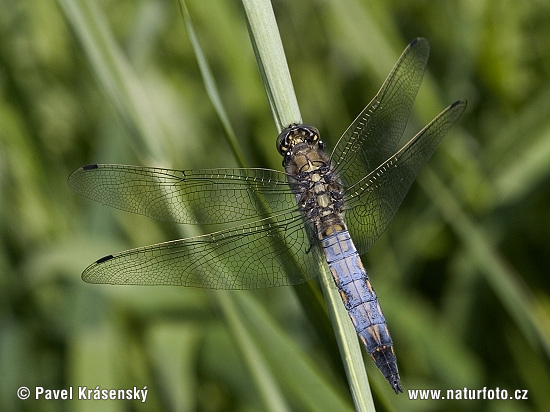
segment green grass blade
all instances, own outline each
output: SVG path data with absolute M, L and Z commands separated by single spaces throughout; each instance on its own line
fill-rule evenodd
M 351 410 L 351 405 L 337 391 L 334 385 L 320 370 L 314 362 L 293 339 L 287 336 L 276 323 L 270 320 L 271 318 L 262 306 L 258 304 L 256 300 L 251 298 L 249 294 L 240 293 L 236 295 L 235 301 L 246 321 L 262 338 L 256 344 L 262 348 L 265 358 L 269 360 L 274 372 L 281 380 L 281 385 L 285 388 L 285 392 L 290 392 L 300 405 L 299 410 L 305 410 L 318 411 L 322 410 L 333 411 L 344 411 Z M 280 361 L 285 358 L 285 362 Z
M 253 334 L 257 332 L 256 328 L 251 328 L 237 305 L 237 296 L 230 292 L 222 291 L 217 291 L 210 295 L 215 295 L 234 338 L 237 343 L 242 355 L 245 360 L 258 388 L 266 409 L 274 412 L 278 411 L 282 412 L 290 409 L 286 402 L 272 373 L 269 366 L 261 352 L 257 343 L 253 338 Z
M 293 87 L 271 3 L 267 1 L 242 0 L 247 20 L 251 39 L 278 130 L 280 131 L 290 123 L 302 121 Z M 357 410 L 366 411 L 375 410 L 361 353 L 356 333 L 352 326 L 348 315 L 343 306 L 339 295 L 321 258 L 319 256 L 319 269 L 323 291 L 337 338 L 342 358 L 346 371 L 350 388 Z
M 462 241 L 477 266 L 481 269 L 483 274 L 510 314 L 525 335 L 532 343 L 539 342 L 548 356 L 550 357 L 550 334 L 547 326 L 550 322 L 550 318 L 537 298 L 533 296 L 520 277 L 508 268 L 498 256 L 489 239 L 460 208 L 459 204 L 453 195 L 430 169 L 426 169 L 420 184 L 425 184 L 432 199 L 442 213 L 445 219 L 453 228 Z
M 65 13 L 87 56 L 92 69 L 104 91 L 109 97 L 130 131 L 130 135 L 137 153 L 145 154 L 153 163 L 166 164 L 165 150 L 169 145 L 169 140 L 151 102 L 132 68 L 115 41 L 104 18 L 98 10 L 95 2 L 81 1 L 59 0 L 60 5 Z
M 187 7 L 184 0 L 180 0 L 180 7 L 187 31 L 204 81 L 207 92 L 219 118 L 225 130 L 225 135 L 236 159 L 240 167 L 247 167 L 244 155 L 240 149 L 232 126 L 231 125 L 229 119 L 222 102 L 216 83 L 209 66 L 205 55 L 199 41 Z
M 262 78 L 273 114 L 277 128 L 279 132 L 285 127 L 292 123 L 301 123 L 301 116 L 292 83 L 277 25 L 270 1 L 243 0 L 242 4 L 246 15 L 250 36 Z

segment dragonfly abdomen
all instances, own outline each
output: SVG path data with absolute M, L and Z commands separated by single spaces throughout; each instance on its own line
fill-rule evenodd
M 392 340 L 376 295 L 354 245 L 347 230 L 341 230 L 321 239 L 322 246 L 333 277 L 349 315 L 360 338 L 375 363 L 397 394 L 402 391 Z

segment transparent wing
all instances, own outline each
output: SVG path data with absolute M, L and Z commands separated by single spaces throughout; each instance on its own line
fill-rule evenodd
M 401 149 L 371 173 L 346 190 L 346 211 L 345 216 L 347 225 L 359 253 L 366 252 L 387 227 L 421 168 L 432 155 L 442 139 L 464 110 L 466 106 L 466 101 L 462 100 L 454 103 L 444 110 Z
M 84 196 L 112 207 L 170 222 L 193 224 L 210 224 L 242 221 L 246 219 L 270 216 L 271 212 L 279 213 L 296 209 L 296 200 L 289 187 L 284 173 L 269 169 L 249 169 L 235 168 L 192 170 L 176 170 L 125 165 L 94 164 L 80 168 L 69 176 L 68 182 L 71 189 Z
M 393 154 L 406 126 L 412 106 L 420 86 L 429 55 L 429 44 L 427 40 L 422 38 L 417 38 L 411 42 L 402 54 L 385 81 L 377 94 L 347 129 L 337 143 L 331 157 L 334 170 L 338 173 L 346 186 L 350 186 L 367 175 Z
M 101 258 L 86 269 L 82 276 L 83 280 L 90 283 L 126 284 L 137 285 L 175 285 L 219 289 L 249 289 L 298 284 L 306 281 L 315 276 L 317 272 L 316 255 L 311 247 L 301 215 L 297 212 L 289 212 L 226 230 L 191 238 L 177 240 L 130 250 Z

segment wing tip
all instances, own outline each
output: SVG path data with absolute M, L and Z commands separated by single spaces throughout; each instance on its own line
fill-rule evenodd
M 467 100 L 465 99 L 461 99 L 452 103 L 448 108 L 448 110 L 452 110 L 454 111 L 456 116 L 455 120 L 459 118 L 465 110 L 467 106 Z
M 430 43 L 429 42 L 426 38 L 422 37 L 416 37 L 409 43 L 408 48 L 422 47 L 425 48 L 429 51 L 430 47 Z
M 429 43 L 427 39 L 423 37 L 416 37 L 410 42 L 410 46 L 412 47 L 418 43 L 421 42 L 425 43 Z
M 102 257 L 89 266 L 85 269 L 81 276 L 82 280 L 88 283 L 96 284 L 97 283 L 108 283 L 106 282 L 97 281 L 92 274 L 94 269 L 99 265 L 111 260 L 115 257 L 111 254 Z

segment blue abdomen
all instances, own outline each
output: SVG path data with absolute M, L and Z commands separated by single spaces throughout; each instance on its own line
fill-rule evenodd
M 396 393 L 401 390 L 400 381 L 392 340 L 376 295 L 354 245 L 347 230 L 333 233 L 321 240 L 322 246 L 333 277 L 342 299 L 357 332 L 367 351 Z

